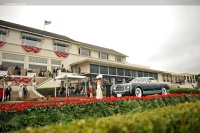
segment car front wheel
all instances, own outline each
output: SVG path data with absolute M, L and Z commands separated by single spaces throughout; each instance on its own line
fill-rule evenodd
M 163 87 L 161 90 L 161 94 L 164 95 L 168 94 L 167 93 L 166 88 Z
M 135 96 L 138 97 L 142 97 L 142 90 L 140 88 L 136 88 L 135 91 Z

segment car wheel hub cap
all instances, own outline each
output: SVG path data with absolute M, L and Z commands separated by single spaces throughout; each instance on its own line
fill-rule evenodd
M 166 94 L 166 91 L 164 87 L 162 90 L 162 94 Z
M 141 96 L 141 91 L 138 89 L 136 89 L 136 96 Z

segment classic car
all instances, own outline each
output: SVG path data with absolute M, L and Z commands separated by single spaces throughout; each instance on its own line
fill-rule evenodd
M 111 86 L 111 91 L 112 95 L 117 96 L 117 95 L 126 96 L 133 96 L 142 97 L 143 95 L 154 94 L 167 94 L 169 92 L 170 88 L 168 84 L 158 82 L 155 78 L 151 77 L 138 77 L 133 79 L 128 83 L 120 84 L 116 84 Z

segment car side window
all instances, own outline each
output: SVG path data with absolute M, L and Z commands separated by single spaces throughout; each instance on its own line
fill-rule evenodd
M 152 78 L 148 80 L 150 81 L 148 82 L 157 83 L 157 80 L 153 78 Z

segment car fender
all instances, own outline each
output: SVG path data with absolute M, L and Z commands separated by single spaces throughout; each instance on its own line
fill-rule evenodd
M 134 85 L 136 86 L 132 86 L 132 90 L 130 91 L 133 95 L 135 93 L 135 89 L 138 87 L 141 88 L 141 89 L 143 93 L 143 87 L 140 85 Z

